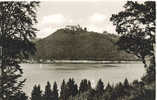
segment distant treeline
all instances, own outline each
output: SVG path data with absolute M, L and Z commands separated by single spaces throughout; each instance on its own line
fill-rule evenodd
M 41 90 L 40 85 L 35 85 L 33 88 L 30 99 L 33 100 L 155 100 L 155 87 L 154 89 L 155 84 L 149 85 L 149 87 L 142 81 L 135 80 L 131 83 L 128 82 L 127 77 L 122 84 L 121 82 L 120 82 L 115 85 L 110 85 L 110 83 L 109 83 L 105 86 L 101 79 L 97 82 L 97 84 L 95 88 L 92 88 L 91 83 L 89 80 L 85 79 L 81 80 L 80 84 L 78 85 L 76 84 L 74 79 L 72 78 L 70 78 L 67 83 L 63 80 L 60 90 L 60 93 L 56 82 L 54 82 L 52 89 L 51 86 L 50 82 L 47 82 L 47 84 L 45 87 L 45 91 Z M 28 100 L 28 97 L 23 93 L 24 94 L 19 94 L 18 98 L 12 99 L 10 100 Z

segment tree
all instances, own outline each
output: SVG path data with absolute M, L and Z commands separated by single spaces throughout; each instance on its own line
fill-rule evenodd
M 103 30 L 103 34 L 107 34 L 109 33 L 105 30 L 104 32 Z
M 129 83 L 127 78 L 125 78 L 124 83 L 124 87 L 127 88 L 129 87 Z
M 33 24 L 37 23 L 36 16 L 36 8 L 39 4 L 39 2 L 25 2 L 27 1 L 17 2 L 12 1 L 10 2 L 0 2 L 0 41 L 1 53 L 0 58 L 2 61 L 1 60 L 0 73 L 0 99 L 5 100 L 9 100 L 7 99 L 11 96 L 13 96 L 19 92 L 24 84 L 25 80 L 21 81 L 18 81 L 17 79 L 22 76 L 22 70 L 19 64 L 22 60 L 28 58 L 30 54 L 34 54 L 35 50 L 34 44 L 31 41 L 31 39 L 35 37 L 35 32 L 38 30 L 35 28 L 33 28 Z
M 93 89 L 91 89 L 91 91 L 90 89 L 88 93 L 87 91 L 87 100 L 99 100 L 97 99 L 96 98 L 96 91 Z
M 120 82 L 117 84 L 116 85 L 113 91 L 113 97 L 117 98 L 120 97 L 124 96 L 125 95 L 124 92 L 124 88 L 122 83 Z
M 10 100 L 28 100 L 28 95 L 27 97 L 25 93 L 17 92 L 19 93 L 17 93 L 12 97 L 8 99 Z
M 104 99 L 107 100 L 111 100 L 112 94 L 112 93 L 114 89 L 110 84 L 111 83 L 108 83 L 104 91 Z
M 111 83 L 108 83 L 105 89 L 105 92 L 107 92 L 111 93 L 113 89 L 111 85 L 109 84 Z
M 82 93 L 88 91 L 88 86 L 87 79 L 83 79 L 85 80 L 81 80 L 80 86 L 79 89 L 79 93 Z
M 67 86 L 68 98 L 69 96 L 73 96 L 77 95 L 78 91 L 78 89 L 77 85 L 74 80 L 73 78 L 70 78 L 68 82 L 67 81 Z
M 87 31 L 87 27 L 84 27 L 83 31 L 84 30 L 86 33 Z
M 96 86 L 96 93 L 100 96 L 102 96 L 104 92 L 104 84 L 100 78 Z
M 84 28 L 82 27 L 78 24 L 79 25 L 67 25 L 64 29 L 64 30 L 67 34 L 69 32 L 74 34 L 82 32 L 87 32 L 87 28 L 85 26 Z
M 64 79 L 61 86 L 60 96 L 61 100 L 67 100 L 67 89 L 66 84 Z
M 91 90 L 92 88 L 90 80 L 89 79 L 87 85 L 88 83 L 88 90 Z
M 40 85 L 36 86 L 36 84 L 33 88 L 31 95 L 31 100 L 42 100 L 42 92 L 40 88 Z
M 119 45 L 120 49 L 122 49 L 130 53 L 134 54 L 142 60 L 145 65 L 145 66 L 148 70 L 149 67 L 154 67 L 156 66 L 151 66 L 147 64 L 146 60 L 146 56 L 147 57 L 154 59 L 155 59 L 155 30 L 156 22 L 155 24 L 156 16 L 156 8 L 155 1 L 147 1 L 143 3 L 139 3 L 135 1 L 128 1 L 124 6 L 124 11 L 119 12 L 118 14 L 113 14 L 110 20 L 113 21 L 113 24 L 116 25 L 116 30 L 119 35 L 120 33 L 120 38 L 118 42 L 116 43 Z M 155 72 L 154 70 L 150 70 L 152 71 L 151 73 Z M 150 69 L 154 69 L 156 68 L 152 68 Z M 152 77 L 155 77 L 155 73 L 154 76 Z M 154 61 L 155 63 L 155 60 Z
M 52 93 L 51 86 L 49 82 L 47 82 L 47 84 L 45 88 L 45 91 L 43 96 L 44 100 L 52 100 Z
M 142 77 L 142 80 L 147 84 L 149 84 L 154 83 L 156 74 L 155 65 L 156 65 L 155 62 L 155 56 L 150 59 L 150 64 L 148 68 L 147 69 L 147 74 L 146 75 Z
M 58 91 L 57 84 L 58 83 L 54 82 L 52 94 L 53 96 L 53 100 L 59 100 L 58 97 Z

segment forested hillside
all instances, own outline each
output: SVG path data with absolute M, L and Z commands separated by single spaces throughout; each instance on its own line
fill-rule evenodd
M 115 44 L 118 38 L 118 36 L 112 34 L 106 33 L 101 34 L 99 33 L 93 32 L 89 32 L 85 29 L 80 28 L 77 26 L 70 26 L 70 27 L 58 30 L 54 33 L 47 37 L 36 42 L 37 53 L 36 54 L 35 58 L 40 59 L 45 59 L 68 60 L 135 60 L 134 57 L 122 51 L 118 50 L 116 45 Z

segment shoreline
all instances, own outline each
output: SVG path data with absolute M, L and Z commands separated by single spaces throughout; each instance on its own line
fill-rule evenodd
M 22 63 L 31 64 L 131 64 L 138 63 L 142 63 L 142 61 L 137 60 L 139 61 L 100 61 L 86 60 L 53 60 L 55 61 L 50 61 L 46 62 L 48 61 L 38 62 L 35 61 L 31 62 L 24 62 Z

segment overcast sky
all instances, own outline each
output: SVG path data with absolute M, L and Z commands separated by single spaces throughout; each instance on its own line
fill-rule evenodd
M 37 34 L 37 37 L 40 38 L 46 37 L 54 32 L 58 29 L 66 26 L 67 25 L 76 25 L 78 24 L 82 26 L 83 27 L 87 27 L 88 31 L 102 32 L 106 30 L 107 31 L 110 33 L 115 33 L 115 28 L 109 20 L 112 14 L 115 14 L 122 10 L 123 5 L 127 2 L 126 1 L 112 0 L 104 0 L 106 1 L 98 0 L 58 0 L 54 0 L 52 1 L 41 1 L 40 6 L 37 13 L 38 18 L 38 22 L 37 27 L 39 31 Z

